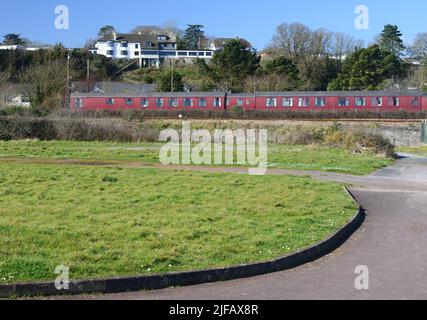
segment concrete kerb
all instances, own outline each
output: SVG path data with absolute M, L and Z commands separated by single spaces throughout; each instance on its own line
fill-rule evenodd
M 69 290 L 63 291 L 58 291 L 55 287 L 54 282 L 19 283 L 10 285 L 0 285 L 0 297 L 4 298 L 30 296 L 76 295 L 77 294 L 134 292 L 144 290 L 152 290 L 201 284 L 245 278 L 292 269 L 321 258 L 337 249 L 353 235 L 363 223 L 365 219 L 365 210 L 360 207 L 357 213 L 345 226 L 325 240 L 317 244 L 278 259 L 266 262 L 236 266 L 225 268 L 212 269 L 197 271 L 161 274 L 149 276 L 122 277 L 103 279 L 70 281 L 69 286 Z M 351 192 L 347 190 L 351 197 L 355 199 Z

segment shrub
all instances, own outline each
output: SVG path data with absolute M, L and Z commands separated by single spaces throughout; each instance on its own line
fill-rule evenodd
M 345 141 L 345 148 L 350 151 L 354 153 L 361 154 L 366 153 L 382 155 L 386 157 L 395 157 L 395 146 L 386 138 L 378 134 L 360 132 L 352 134 L 351 133 L 347 134 Z

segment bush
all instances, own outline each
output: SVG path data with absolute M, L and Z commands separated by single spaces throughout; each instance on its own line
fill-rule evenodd
M 362 154 L 366 153 L 375 154 L 381 155 L 387 157 L 395 157 L 395 147 L 389 140 L 378 134 L 360 132 L 353 134 L 347 134 L 345 141 L 345 148 L 353 153 Z

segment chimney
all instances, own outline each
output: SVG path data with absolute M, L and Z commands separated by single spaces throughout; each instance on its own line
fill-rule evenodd
M 113 34 L 113 40 L 116 41 L 117 41 L 117 35 L 116 31 L 113 31 L 112 36 Z

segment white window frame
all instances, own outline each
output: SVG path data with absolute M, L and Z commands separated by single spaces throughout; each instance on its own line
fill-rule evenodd
M 189 98 L 184 98 L 183 101 L 183 107 L 192 107 L 194 106 L 194 102 L 193 100 L 195 99 Z M 190 101 L 190 105 L 186 105 L 188 104 L 185 102 Z
M 149 106 L 149 99 L 147 98 L 141 98 L 141 107 L 144 108 L 148 108 Z
M 365 107 L 366 105 L 366 98 L 364 97 L 355 97 L 355 107 Z M 357 103 L 359 102 L 357 101 L 361 101 L 362 103 L 361 105 Z
M 162 98 L 156 98 L 156 107 L 159 108 L 163 108 L 164 106 L 164 99 Z
M 389 106 L 394 107 L 399 107 L 400 105 L 400 98 L 398 97 L 389 97 Z M 396 101 L 396 105 L 395 103 Z
M 308 97 L 299 97 L 298 100 L 298 107 L 309 107 L 310 105 L 310 98 Z M 302 103 L 305 102 L 304 104 Z
M 204 97 L 200 97 L 196 99 L 198 99 L 198 106 L 204 108 L 208 107 L 207 106 L 207 99 Z M 203 101 L 203 103 L 200 102 Z
M 292 97 L 283 97 L 282 100 L 282 107 L 288 108 L 293 107 L 294 98 Z
M 169 98 L 169 107 L 177 108 L 179 105 L 179 99 L 177 98 Z
M 213 104 L 215 108 L 221 108 L 222 106 L 222 98 L 215 97 L 214 99 L 214 103 Z
M 266 98 L 266 107 L 269 108 L 276 108 L 277 106 L 277 98 L 273 97 L 268 97 L 270 98 Z M 273 102 L 272 104 L 270 103 Z
M 315 107 L 325 107 L 326 105 L 326 98 L 324 97 L 315 97 Z M 318 102 L 321 101 L 321 102 L 319 105 Z
M 383 105 L 383 97 L 374 96 L 376 97 L 372 97 L 371 102 L 371 103 L 373 107 L 382 107 Z

